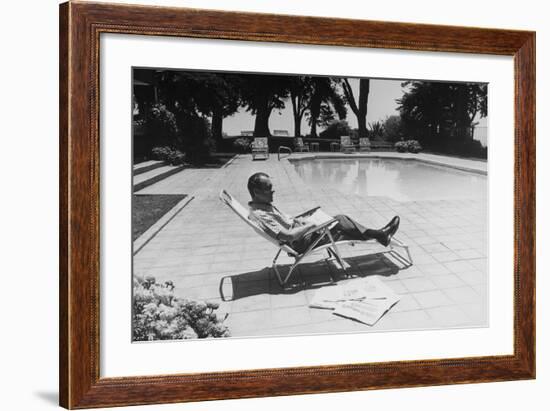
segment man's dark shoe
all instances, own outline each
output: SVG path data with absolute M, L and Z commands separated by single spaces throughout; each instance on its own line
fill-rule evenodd
M 392 225 L 396 223 L 399 224 L 400 219 L 399 216 L 394 216 L 385 226 L 380 229 L 383 230 L 388 228 Z
M 393 228 L 390 233 L 390 237 L 394 237 L 393 236 L 397 231 L 399 227 L 400 223 L 400 218 L 399 216 L 395 216 L 392 220 L 391 225 Z
M 395 216 L 387 225 L 380 230 L 380 236 L 378 240 L 383 246 L 387 247 L 389 244 L 393 236 L 397 231 L 399 227 L 400 221 L 399 216 Z

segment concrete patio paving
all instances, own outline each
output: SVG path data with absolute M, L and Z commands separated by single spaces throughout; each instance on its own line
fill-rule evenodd
M 273 153 L 267 161 L 252 161 L 250 155 L 240 155 L 222 169 L 187 169 L 144 189 L 136 194 L 187 194 L 195 197 L 134 256 L 134 275 L 153 275 L 159 282 L 174 281 L 176 295 L 186 298 L 219 302 L 219 315 L 229 314 L 226 321 L 233 337 L 348 332 L 362 332 L 463 327 L 482 327 L 487 325 L 487 263 L 486 200 L 474 199 L 399 202 L 387 197 L 368 197 L 324 189 L 312 189 L 301 179 L 288 159 L 278 160 Z M 330 214 L 347 214 L 367 226 L 381 227 L 394 215 L 401 215 L 401 226 L 396 237 L 409 245 L 414 263 L 412 267 L 402 270 L 382 254 L 383 248 L 374 244 L 342 248 L 341 252 L 351 265 L 353 277 L 341 278 L 340 282 L 355 281 L 354 277 L 379 276 L 383 282 L 401 296 L 401 300 L 372 327 L 334 315 L 328 310 L 309 308 L 308 304 L 318 287 L 327 286 L 330 270 L 322 259 L 326 254 L 311 258 L 292 276 L 293 290 L 282 290 L 270 268 L 276 250 L 274 246 L 257 235 L 218 199 L 220 189 L 226 189 L 244 205 L 249 199 L 246 185 L 249 175 L 262 170 L 272 176 L 275 191 L 275 204 L 291 216 L 318 205 Z M 486 162 L 424 154 L 412 156 L 429 162 L 486 173 Z M 367 156 L 408 158 L 410 154 L 388 153 L 374 153 Z M 313 156 L 306 154 L 293 154 L 293 158 Z M 288 263 L 293 260 L 285 256 L 279 261 Z

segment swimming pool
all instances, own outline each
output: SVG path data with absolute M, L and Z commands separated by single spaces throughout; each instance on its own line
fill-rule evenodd
M 417 160 L 370 158 L 338 159 L 308 159 L 292 161 L 296 171 L 305 182 L 312 187 L 325 188 L 331 188 L 342 192 L 370 196 L 385 196 L 401 201 L 464 199 L 486 199 L 487 191 L 487 175 L 458 170 L 453 168 L 425 163 Z

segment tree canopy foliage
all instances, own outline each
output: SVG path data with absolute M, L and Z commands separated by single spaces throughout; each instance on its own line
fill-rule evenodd
M 310 133 L 310 137 L 318 137 L 317 126 L 326 126 L 335 120 L 335 113 L 341 121 L 346 118 L 347 112 L 344 96 L 340 93 L 339 88 L 341 80 L 337 78 L 323 77 L 313 77 L 311 80 L 311 92 L 309 104 L 309 110 L 307 114 L 308 122 L 311 128 Z
M 417 134 L 425 134 L 426 130 L 432 130 L 429 134 L 437 134 L 447 137 L 466 137 L 465 131 L 473 125 L 476 118 L 487 116 L 487 84 L 477 83 L 458 83 L 411 81 L 401 84 L 409 89 L 398 102 L 401 115 L 405 128 L 410 132 Z
M 217 141 L 222 139 L 222 119 L 237 112 L 241 104 L 240 92 L 236 76 L 230 73 L 221 73 L 178 71 L 158 71 L 157 79 L 162 99 L 170 110 L 175 114 L 182 129 L 186 128 L 185 121 L 197 122 L 192 118 L 202 115 L 212 117 L 212 135 Z
M 384 120 L 383 127 L 383 140 L 394 143 L 401 140 L 404 136 L 403 126 L 402 123 L 401 116 L 397 115 L 393 115 L 388 117 Z
M 251 74 L 247 74 L 238 79 L 238 87 L 241 93 L 242 103 L 251 113 L 255 115 L 254 136 L 260 136 L 265 137 L 271 135 L 269 128 L 269 117 L 274 109 L 280 110 L 285 108 L 285 100 L 289 97 L 290 81 L 291 77 L 279 75 Z
M 391 116 L 382 121 L 374 121 L 367 125 L 367 113 L 371 84 L 368 78 L 356 79 L 318 76 L 190 71 L 135 69 L 139 77 L 149 76 L 139 84 L 154 84 L 154 103 L 148 103 L 149 114 L 143 118 L 150 123 L 149 129 L 155 128 L 157 137 L 166 140 L 173 140 L 172 145 L 184 151 L 200 151 L 199 160 L 208 154 L 214 142 L 223 146 L 223 119 L 243 110 L 250 112 L 254 117 L 253 137 L 271 136 L 269 121 L 273 111 L 285 109 L 290 102 L 294 124 L 294 136 L 303 136 L 302 124 L 304 117 L 310 126 L 309 137 L 319 137 L 318 128 L 326 129 L 332 127 L 324 136 L 345 132 L 356 137 L 367 137 L 394 142 L 407 138 L 419 140 L 424 147 L 438 149 L 456 146 L 455 141 L 472 140 L 472 127 L 481 118 L 487 116 L 487 84 L 414 81 L 406 81 L 401 84 L 405 94 L 397 100 L 399 116 Z M 343 123 L 347 116 L 348 107 L 356 116 L 358 128 L 353 130 Z M 167 121 L 173 113 L 172 125 Z M 159 109 L 164 117 L 158 115 Z
M 317 126 L 326 126 L 337 117 L 344 120 L 347 114 L 346 99 L 341 92 L 342 79 L 325 77 L 280 75 L 198 72 L 159 70 L 156 74 L 156 82 L 160 90 L 160 100 L 177 116 L 179 125 L 186 117 L 199 115 L 212 117 L 212 134 L 216 140 L 222 140 L 222 119 L 235 113 L 242 107 L 255 116 L 253 136 L 270 136 L 269 119 L 273 111 L 284 109 L 289 99 L 292 105 L 294 123 L 294 135 L 302 135 L 301 126 L 302 118 L 306 117 L 311 128 L 310 135 L 317 137 Z
M 398 102 L 402 121 L 402 127 L 408 138 L 418 139 L 424 147 L 449 152 L 458 152 L 462 154 L 475 154 L 483 151 L 479 142 L 473 140 L 473 127 L 480 118 L 487 116 L 487 84 L 481 83 L 462 83 L 410 81 L 402 84 L 407 90 Z

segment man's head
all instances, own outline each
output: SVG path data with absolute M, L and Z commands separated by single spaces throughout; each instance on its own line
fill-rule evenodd
M 269 176 L 265 173 L 260 172 L 254 174 L 248 179 L 248 183 L 247 187 L 253 201 L 261 202 L 266 203 L 271 203 L 273 200 L 273 195 L 272 184 Z

